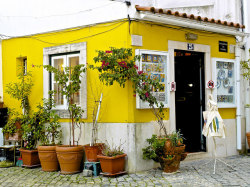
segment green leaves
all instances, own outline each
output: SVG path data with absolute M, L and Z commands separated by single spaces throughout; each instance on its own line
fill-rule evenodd
M 135 94 L 137 93 L 141 100 L 149 103 L 152 108 L 155 106 L 159 107 L 159 111 L 153 113 L 156 115 L 157 119 L 162 121 L 164 117 L 163 109 L 164 105 L 163 103 L 158 103 L 157 99 L 152 95 L 152 91 L 158 91 L 163 89 L 163 85 L 159 83 L 159 80 L 155 80 L 150 78 L 142 71 L 138 71 L 138 67 L 135 64 L 136 61 L 140 61 L 140 56 L 136 54 L 133 58 L 132 48 L 118 48 L 110 47 L 110 51 L 97 51 L 98 55 L 94 58 L 94 62 L 97 63 L 97 66 L 90 65 L 89 68 L 98 70 L 100 72 L 99 77 L 100 80 L 106 84 L 104 85 L 110 86 L 117 82 L 120 86 L 124 88 L 127 81 L 132 81 Z
M 69 127 L 72 129 L 73 143 L 74 146 L 74 128 L 75 130 L 74 124 L 78 125 L 82 123 L 83 123 L 81 119 L 84 112 L 80 107 L 73 103 L 74 99 L 74 95 L 80 91 L 81 87 L 81 80 L 82 74 L 86 72 L 86 69 L 83 64 L 79 64 L 81 65 L 76 65 L 72 68 L 73 67 L 65 67 L 62 71 L 61 69 L 59 70 L 52 66 L 48 65 L 44 66 L 44 67 L 48 72 L 53 73 L 54 79 L 55 82 L 59 84 L 60 88 L 63 88 L 60 91 L 62 95 L 66 96 L 67 101 L 68 105 L 68 111 L 69 111 L 72 124 L 73 125 Z M 55 122 L 54 127 L 58 124 Z
M 28 98 L 28 97 L 30 94 L 33 86 L 32 75 L 30 72 L 26 72 L 28 73 L 25 75 L 22 73 L 21 72 L 18 76 L 18 82 L 12 82 L 6 85 L 6 92 L 13 98 L 19 100 L 17 101 L 21 101 L 21 108 L 24 109 L 25 113 L 28 114 L 30 109 Z

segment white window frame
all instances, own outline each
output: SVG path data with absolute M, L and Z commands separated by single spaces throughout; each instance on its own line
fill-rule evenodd
M 43 65 L 50 65 L 50 58 L 55 58 L 61 56 L 68 56 L 67 58 L 71 57 L 75 55 L 79 55 L 79 64 L 84 64 L 86 67 L 86 42 L 83 42 L 79 43 L 72 44 L 57 46 L 44 48 L 43 51 Z M 86 119 L 87 117 L 87 72 L 86 72 L 82 74 L 81 86 L 80 95 L 80 105 L 81 107 L 84 111 L 83 115 L 83 119 Z M 43 72 L 43 94 L 44 98 L 49 98 L 49 94 L 48 93 L 50 89 L 50 78 L 50 73 L 44 69 Z M 67 112 L 64 105 L 63 107 L 56 108 L 56 110 L 59 110 Z M 67 118 L 68 118 L 66 114 L 65 116 L 61 116 Z M 71 53 L 75 52 L 74 53 L 76 52 L 76 54 L 69 54 Z
M 213 96 L 214 94 L 214 99 L 215 99 L 218 105 L 218 108 L 235 108 L 237 107 L 236 104 L 237 103 L 236 98 L 237 100 L 236 95 L 236 60 L 234 59 L 218 58 L 212 58 L 213 73 L 214 74 L 213 79 L 215 83 L 214 93 Z M 217 97 L 218 93 L 217 86 L 217 71 L 216 64 L 217 66 L 217 61 L 226 62 L 230 62 L 234 63 L 234 71 L 233 69 L 234 77 L 234 86 L 233 84 L 234 88 L 234 103 L 224 103 L 218 102 Z
M 162 108 L 169 108 L 170 105 L 169 104 L 170 91 L 169 86 L 169 77 L 170 79 L 169 72 L 169 53 L 165 51 L 148 50 L 146 49 L 136 49 L 135 52 L 136 55 L 141 55 L 145 53 L 145 54 L 156 55 L 162 55 L 166 56 L 167 60 L 164 68 L 165 76 L 165 93 L 167 97 L 167 99 L 168 100 L 164 101 L 168 103 L 164 103 L 164 107 Z M 136 94 L 136 108 L 139 109 L 149 109 L 150 107 L 148 103 L 144 102 L 139 98 L 138 94 Z M 136 63 L 137 66 L 140 71 L 142 70 L 142 57 L 139 62 L 138 60 Z M 157 107 L 156 105 L 155 107 Z

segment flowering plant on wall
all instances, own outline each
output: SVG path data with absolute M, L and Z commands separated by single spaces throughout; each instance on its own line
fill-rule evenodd
M 163 89 L 162 86 L 157 79 L 151 79 L 147 74 L 142 71 L 138 70 L 138 68 L 135 64 L 135 62 L 140 60 L 140 56 L 136 55 L 133 58 L 132 48 L 119 48 L 110 47 L 110 50 L 106 51 L 97 51 L 98 55 L 94 58 L 94 62 L 97 63 L 97 66 L 92 65 L 88 66 L 92 69 L 96 69 L 100 72 L 99 79 L 108 86 L 112 86 L 116 81 L 120 86 L 125 87 L 125 83 L 128 81 L 132 81 L 134 90 L 134 93 L 138 95 L 141 100 L 145 102 L 148 102 L 153 111 L 154 115 L 155 115 L 160 126 L 160 130 L 164 131 L 165 135 L 167 135 L 166 129 L 163 123 L 164 116 L 163 107 L 164 107 L 163 103 L 159 103 L 155 97 L 153 96 L 152 91 L 153 90 L 157 91 Z

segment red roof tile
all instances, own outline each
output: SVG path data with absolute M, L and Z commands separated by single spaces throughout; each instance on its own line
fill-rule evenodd
M 214 18 L 210 18 L 210 19 L 206 17 L 196 16 L 192 14 L 188 15 L 185 13 L 180 13 L 177 11 L 173 11 L 165 9 L 152 7 L 148 7 L 136 5 L 135 7 L 137 11 L 149 11 L 149 12 L 162 14 L 171 15 L 179 17 L 193 19 L 199 21 L 214 23 L 222 25 L 234 27 L 239 28 L 245 29 L 245 25 L 240 25 L 242 24 L 232 22 L 222 21 L 220 19 L 216 20 Z

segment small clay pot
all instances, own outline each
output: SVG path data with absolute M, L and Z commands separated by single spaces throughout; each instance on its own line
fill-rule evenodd
M 102 155 L 102 151 L 104 148 L 104 143 L 98 143 L 92 146 L 89 145 L 91 144 L 84 145 L 85 154 L 88 161 L 91 162 L 97 162 L 98 160 L 97 155 Z
M 250 147 L 250 132 L 249 132 L 247 133 L 246 134 L 246 135 L 248 143 L 249 149 Z
M 38 150 L 33 150 L 22 149 L 18 150 L 20 151 L 22 155 L 23 165 L 23 166 L 28 167 L 33 167 L 40 166 L 40 162 L 38 154 Z
M 125 154 L 121 154 L 123 155 L 119 155 L 112 157 L 110 157 L 102 155 L 98 155 L 97 158 L 100 160 L 101 168 L 104 173 L 113 174 L 119 174 L 119 173 L 124 171 L 125 167 L 125 158 L 127 155 Z

